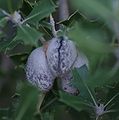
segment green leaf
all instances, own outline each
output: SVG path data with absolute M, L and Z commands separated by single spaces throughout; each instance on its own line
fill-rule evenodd
M 107 102 L 113 98 L 113 99 L 109 105 L 108 104 L 108 108 L 110 108 L 111 105 L 113 107 L 111 107 L 113 110 L 117 110 L 117 112 L 113 113 L 111 113 L 109 114 L 111 118 L 116 120 L 117 118 L 118 120 L 119 114 L 119 81 L 114 87 L 109 89 L 109 93 L 108 93 L 106 101 Z M 115 98 L 113 97 L 116 96 Z M 117 95 L 118 95 L 118 96 L 117 97 Z
M 56 7 L 52 1 L 53 0 L 42 0 L 37 3 L 35 5 L 32 11 L 31 12 L 24 21 L 24 22 L 28 22 L 33 24 L 37 24 L 39 21 L 48 16 L 53 12 L 54 12 Z
M 0 0 L 0 8 L 6 11 L 7 12 L 12 13 L 20 8 L 21 8 L 22 4 L 23 1 L 21 0 Z
M 89 87 L 90 85 L 90 88 L 94 90 L 96 88 L 108 88 L 109 85 L 110 87 L 117 81 L 115 79 L 111 78 L 109 78 L 109 70 L 101 69 L 96 70 L 93 74 L 94 75 L 90 75 L 88 80 L 87 83 Z
M 60 92 L 60 101 L 71 107 L 80 112 L 80 111 L 85 110 L 89 110 L 92 106 L 91 102 L 81 98 L 80 96 L 72 96 L 66 93 L 62 92 Z
M 0 19 L 0 27 L 4 27 L 7 21 L 5 17 L 3 15 L 3 18 L 1 14 Z M 0 32 L 1 32 L 1 31 L 0 30 Z
M 111 10 L 110 10 L 108 6 L 107 8 L 107 3 L 105 6 L 104 3 L 99 2 L 101 1 L 95 0 L 89 0 L 91 1 L 83 0 L 77 0 L 79 1 L 76 0 L 72 1 L 70 0 L 72 5 L 74 5 L 76 9 L 81 9 L 79 10 L 83 11 L 84 14 L 86 14 L 86 16 L 92 16 L 90 17 L 100 16 L 102 18 L 107 21 L 109 19 L 112 14 Z M 108 2 L 109 4 L 109 1 Z
M 41 116 L 42 120 L 55 120 L 54 117 L 54 112 L 52 108 L 52 111 L 45 112 L 41 114 Z
M 5 18 L 1 19 L 0 24 L 1 29 L 0 34 L 0 51 L 5 51 L 9 49 L 10 48 L 10 44 L 12 48 L 13 46 L 19 43 L 18 42 L 18 40 L 16 44 L 16 42 L 14 42 L 14 45 L 12 45 L 11 45 L 12 41 L 13 38 L 15 37 L 17 29 L 16 25 L 11 21 L 9 20 L 7 21 Z
M 102 31 L 96 28 L 97 29 L 90 28 L 86 29 L 86 27 L 80 24 L 80 25 L 77 23 L 73 25 L 72 30 L 71 28 L 68 34 L 68 35 L 72 40 L 76 41 L 77 45 L 79 48 L 92 53 L 92 52 L 95 53 L 107 53 L 111 51 L 111 48 L 110 48 L 108 43 L 105 40 L 105 38 Z
M 19 40 L 23 41 L 25 45 L 37 46 L 39 38 L 42 36 L 42 33 L 39 32 L 35 29 L 29 26 L 24 25 L 20 26 L 22 25 L 19 25 L 16 37 L 13 39 L 13 43 L 15 41 L 19 41 Z
M 85 84 L 87 84 L 88 78 L 88 71 L 86 65 L 83 65 L 83 66 L 77 69 L 75 69 L 73 70 L 74 84 L 79 90 L 79 96 L 84 99 L 91 101 L 92 101 L 92 100 L 89 93 L 88 92 L 87 88 L 86 88 Z
M 30 86 L 29 86 L 26 84 L 25 83 L 22 87 L 21 91 L 19 92 L 21 93 L 20 98 L 20 102 L 18 107 L 16 111 L 14 117 L 15 115 L 15 120 L 24 120 L 31 119 L 29 120 L 33 119 L 33 115 L 34 115 L 36 109 L 36 105 L 38 100 L 38 91 L 34 88 Z

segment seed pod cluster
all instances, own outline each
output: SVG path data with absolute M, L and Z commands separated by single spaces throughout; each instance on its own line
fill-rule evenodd
M 58 38 L 53 38 L 53 39 L 49 41 L 48 46 L 46 51 L 44 53 L 43 47 L 38 48 L 33 51 L 29 57 L 27 62 L 26 69 L 26 75 L 29 82 L 30 82 L 44 92 L 45 92 L 49 91 L 52 87 L 54 80 L 56 77 L 60 78 L 61 84 L 61 88 L 62 90 L 71 94 L 76 95 L 78 94 L 78 89 L 74 87 L 72 83 L 73 77 L 71 70 L 72 69 L 75 67 L 79 68 L 83 65 L 87 63 L 87 61 L 82 61 L 85 59 L 85 55 L 81 55 L 78 53 L 74 43 L 66 37 L 60 37 Z M 82 56 L 83 56 L 83 58 L 79 58 Z

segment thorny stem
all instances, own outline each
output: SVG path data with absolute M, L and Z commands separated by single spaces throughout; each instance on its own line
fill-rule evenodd
M 52 32 L 54 37 L 57 37 L 57 32 L 55 28 L 55 22 L 51 14 L 50 17 L 50 23 L 52 27 Z

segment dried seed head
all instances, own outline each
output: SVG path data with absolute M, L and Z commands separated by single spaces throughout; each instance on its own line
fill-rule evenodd
M 61 89 L 64 91 L 73 95 L 78 95 L 79 94 L 79 90 L 74 86 L 72 82 L 73 80 L 73 75 L 71 71 L 66 74 L 64 75 L 66 76 L 61 77 Z
M 73 64 L 76 59 L 77 55 L 77 51 L 75 46 L 73 42 L 71 40 L 67 40 L 69 39 L 65 37 L 60 37 L 58 38 L 53 38 L 50 42 L 48 46 L 47 52 L 46 52 L 48 63 L 49 66 L 54 75 L 57 76 L 63 74 L 64 74 L 69 71 L 70 71 L 71 68 Z
M 42 91 L 45 92 L 49 91 L 52 87 L 54 81 L 54 77 L 51 73 L 49 68 L 48 67 L 45 54 L 42 47 L 35 49 L 30 55 L 28 58 L 26 66 L 26 75 L 27 79 L 31 84 L 36 86 L 37 87 Z

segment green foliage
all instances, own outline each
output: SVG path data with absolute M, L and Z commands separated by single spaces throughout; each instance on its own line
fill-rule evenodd
M 16 120 L 22 120 L 29 119 L 33 119 L 34 114 L 36 109 L 36 105 L 38 97 L 38 91 L 34 88 L 27 85 L 26 85 L 21 89 L 22 91 L 20 93 L 20 102 L 16 112 L 14 116 Z
M 2 9 L 8 12 L 12 13 L 16 10 L 17 10 L 22 7 L 22 0 L 3 0 L 5 1 L 1 0 L 0 1 L 0 9 Z
M 116 0 L 110 0 L 106 1 L 102 0 L 70 0 L 71 13 L 69 17 L 66 21 L 58 21 L 56 16 L 58 16 L 57 11 L 58 1 L 52 0 L 0 0 L 0 52 L 8 56 L 12 61 L 14 65 L 14 70 L 6 71 L 6 73 L 0 65 L 0 81 L 2 84 L 0 84 L 0 120 L 6 119 L 10 120 L 64 120 L 68 119 L 69 120 L 119 120 L 119 76 L 118 78 L 119 71 L 118 67 L 115 71 L 115 64 L 118 59 L 115 56 L 114 51 L 116 47 L 113 45 L 118 43 L 118 29 L 115 29 L 114 25 L 115 21 L 118 28 L 119 20 L 119 16 L 118 6 L 112 6 Z M 72 84 L 78 88 L 80 93 L 78 96 L 70 95 L 64 92 L 59 90 L 57 83 L 54 83 L 53 89 L 44 96 L 35 88 L 26 83 L 26 79 L 24 74 L 26 70 L 24 70 L 26 62 L 28 56 L 34 48 L 41 46 L 41 40 L 43 36 L 48 42 L 52 35 L 51 26 L 49 22 L 49 17 L 52 12 L 56 14 L 55 18 L 57 22 L 56 26 L 60 26 L 60 30 L 58 32 L 58 36 L 67 35 L 70 39 L 76 43 L 78 50 L 83 52 L 87 55 L 89 62 L 89 70 L 85 65 L 79 68 L 72 70 L 74 80 Z M 6 95 L 2 87 L 3 82 L 4 84 L 7 77 L 8 81 L 9 80 L 7 89 L 8 93 L 12 91 L 10 95 Z M 21 15 L 22 19 L 20 22 L 15 22 L 15 19 L 13 19 L 13 13 L 16 11 Z M 1 105 L 4 99 L 10 99 L 10 103 L 3 107 Z M 40 107 L 40 113 L 36 113 L 36 107 L 39 100 L 41 104 Z M 102 110 L 100 114 L 97 111 L 98 107 Z M 38 94 L 42 95 L 38 101 Z M 17 82 L 14 88 L 12 87 Z
M 50 15 L 50 13 L 54 12 L 55 11 L 55 7 L 56 7 L 52 1 L 50 0 L 42 0 L 37 3 L 35 5 L 33 9 L 29 15 L 27 17 L 25 21 L 30 22 L 28 23 L 36 24 L 41 20 L 46 17 Z
M 38 40 L 42 35 L 43 34 L 39 32 L 35 29 L 29 26 L 22 25 L 21 27 L 21 24 L 18 28 L 16 37 L 12 40 L 14 41 L 12 42 L 22 40 L 26 46 L 27 45 L 37 46 L 38 42 Z

